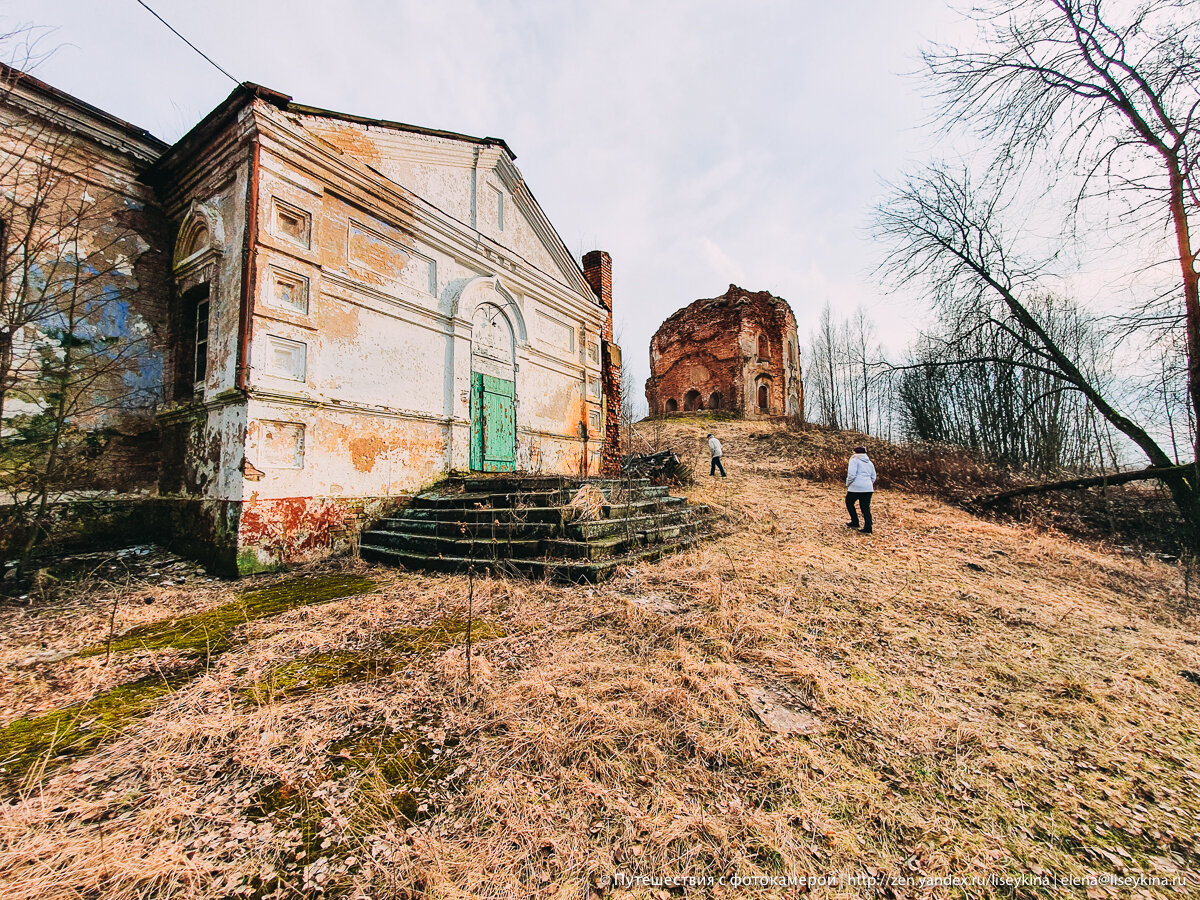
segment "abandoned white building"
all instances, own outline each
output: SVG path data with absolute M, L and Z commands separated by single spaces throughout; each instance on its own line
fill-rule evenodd
M 594 250 L 577 263 L 534 199 L 503 139 L 481 138 L 310 108 L 260 86 L 244 84 L 172 146 L 26 75 L 10 72 L 4 115 L 41 118 L 105 164 L 109 189 L 154 212 L 139 230 L 144 257 L 129 311 L 158 338 L 142 372 L 159 374 L 150 426 L 160 435 L 157 488 L 161 526 L 175 545 L 227 571 L 249 571 L 322 553 L 391 503 L 453 471 L 517 471 L 595 475 L 618 461 L 619 350 L 612 342 L 611 263 L 608 254 Z

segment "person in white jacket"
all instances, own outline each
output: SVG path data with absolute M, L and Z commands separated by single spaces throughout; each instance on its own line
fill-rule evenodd
M 720 441 L 710 433 L 708 435 L 708 444 L 711 456 L 710 476 L 714 476 L 719 468 L 722 477 L 727 477 L 722 462 L 723 450 Z
M 861 509 L 863 521 L 861 534 L 873 534 L 873 521 L 870 506 L 877 474 L 874 465 L 869 459 L 864 446 L 855 446 L 853 455 L 849 461 L 846 478 L 846 492 L 845 504 L 851 520 L 846 526 L 853 529 L 860 529 L 859 518 L 855 507 L 856 503 Z

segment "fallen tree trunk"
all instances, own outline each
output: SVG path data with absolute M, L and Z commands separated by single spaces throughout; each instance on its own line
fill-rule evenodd
M 1172 466 L 1153 466 L 1138 470 L 1031 485 L 971 499 L 965 505 L 969 506 L 990 507 L 1018 497 L 1038 494 L 1059 490 L 1075 490 L 1101 486 L 1115 485 L 1144 480 L 1157 479 L 1165 481 L 1174 478 L 1179 478 L 1196 471 L 1196 465 L 1192 463 Z

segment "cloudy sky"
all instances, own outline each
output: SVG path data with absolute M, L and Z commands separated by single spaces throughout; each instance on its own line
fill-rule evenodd
M 731 283 L 784 296 L 797 314 L 803 344 L 826 300 L 845 316 L 861 305 L 876 319 L 884 342 L 899 350 L 925 315 L 915 298 L 887 294 L 870 276 L 878 255 L 865 226 L 883 181 L 930 154 L 934 142 L 923 125 L 930 112 L 916 77 L 919 48 L 928 40 L 957 40 L 967 33 L 957 13 L 940 0 L 835 4 L 807 0 L 719 3 L 702 0 L 507 0 L 205 0 L 147 0 L 160 14 L 234 76 L 284 91 L 300 103 L 506 140 L 535 195 L 575 256 L 597 247 L 613 254 L 616 319 L 639 387 L 648 373 L 648 340 L 664 317 L 695 299 L 720 295 Z M 170 140 L 178 137 L 232 90 L 233 84 L 132 0 L 7 0 L 0 7 L 2 30 L 28 24 L 51 27 L 40 48 L 55 51 L 34 70 L 42 79 Z

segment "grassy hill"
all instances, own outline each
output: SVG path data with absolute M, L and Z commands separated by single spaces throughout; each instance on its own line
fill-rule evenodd
M 780 897 L 792 890 L 764 883 L 689 887 L 630 885 L 623 876 L 752 877 L 846 876 L 914 879 L 890 888 L 816 885 L 813 897 L 1189 896 L 1200 886 L 1200 648 L 1193 603 L 1179 567 L 1026 526 L 976 518 L 936 497 L 891 487 L 878 493 L 872 537 L 843 528 L 840 435 L 789 432 L 772 424 L 675 420 L 653 428 L 697 464 L 706 430 L 721 436 L 729 478 L 698 477 L 689 495 L 718 510 L 718 533 L 692 550 L 590 588 L 406 573 L 351 562 L 235 584 L 197 580 L 165 586 L 142 573 L 118 584 L 94 582 L 50 601 L 0 608 L 0 780 L 15 801 L 0 808 L 0 880 L 5 898 L 128 897 Z M 1037 886 L 1029 880 L 1135 874 L 1187 879 L 1186 886 Z M 1025 886 L 918 887 L 916 878 L 1026 877 Z M 464 648 L 469 595 L 473 651 L 468 681 Z M 111 659 L 104 653 L 114 608 Z

